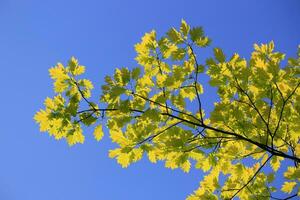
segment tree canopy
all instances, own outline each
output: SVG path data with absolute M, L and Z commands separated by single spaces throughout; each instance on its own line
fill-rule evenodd
M 82 126 L 90 126 L 94 128 L 94 137 L 98 142 L 103 136 L 103 125 L 108 128 L 111 140 L 119 146 L 109 152 L 109 157 L 114 158 L 124 168 L 140 160 L 145 154 L 153 164 L 164 160 L 166 168 L 179 168 L 188 173 L 192 166 L 206 173 L 201 179 L 199 188 L 186 198 L 189 200 L 204 199 L 282 199 L 275 195 L 285 195 L 284 199 L 300 196 L 300 88 L 300 46 L 296 58 L 285 59 L 285 54 L 275 51 L 273 41 L 267 44 L 255 44 L 250 59 L 241 58 L 237 53 L 228 58 L 220 48 L 213 48 L 213 57 L 202 58 L 198 51 L 210 46 L 211 40 L 200 27 L 190 27 L 183 19 L 179 29 L 171 28 L 163 37 L 158 37 L 154 30 L 144 35 L 139 43 L 135 45 L 137 68 L 117 68 L 112 76 L 106 76 L 99 102 L 90 101 L 93 85 L 90 80 L 82 78 L 86 68 L 73 57 L 65 66 L 59 63 L 48 71 L 54 82 L 54 90 L 57 95 L 44 101 L 45 108 L 37 112 L 34 118 L 40 126 L 40 131 L 47 132 L 56 139 L 65 139 L 69 145 L 85 142 Z M 212 100 L 203 98 L 204 90 L 212 86 L 217 88 L 218 100 L 209 114 L 204 113 L 203 102 Z M 282 185 L 275 184 L 277 180 L 284 180 Z M 209 76 L 208 84 L 204 77 Z

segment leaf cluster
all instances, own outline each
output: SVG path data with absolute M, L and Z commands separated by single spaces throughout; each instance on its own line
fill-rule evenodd
M 84 142 L 81 125 L 91 126 L 100 120 L 108 128 L 111 139 L 118 147 L 109 151 L 109 156 L 116 159 L 122 167 L 127 167 L 132 163 L 139 161 L 145 154 L 151 162 L 164 161 L 166 167 L 173 169 L 179 168 L 188 173 L 192 166 L 205 172 L 198 189 L 186 199 L 188 200 L 201 199 L 232 199 L 236 197 L 243 199 L 279 199 L 273 194 L 280 190 L 288 195 L 287 198 L 299 196 L 300 180 L 300 143 L 300 79 L 300 47 L 297 57 L 288 59 L 287 65 L 283 67 L 284 54 L 275 51 L 274 42 L 254 46 L 254 50 L 249 61 L 235 54 L 228 58 L 220 48 L 213 48 L 213 56 L 200 63 L 196 52 L 209 48 L 211 41 L 201 27 L 192 28 L 183 19 L 179 29 L 171 28 L 163 37 L 158 37 L 154 30 L 144 35 L 139 43 L 135 45 L 137 68 L 117 68 L 112 76 L 106 76 L 99 102 L 106 105 L 103 109 L 89 99 L 93 85 L 88 79 L 76 79 L 86 69 L 73 57 L 65 68 L 61 63 L 50 69 L 50 75 L 54 82 L 54 89 L 57 94 L 53 99 L 47 98 L 45 102 L 45 108 L 36 113 L 35 120 L 40 124 L 40 129 L 59 139 L 65 138 L 70 145 Z M 202 98 L 205 76 L 209 76 L 209 84 L 217 89 L 219 99 L 209 117 L 204 114 L 203 101 L 210 101 Z M 103 136 L 102 123 L 95 127 L 94 136 L 99 141 Z M 280 179 L 285 180 L 281 188 L 276 188 L 274 182 Z M 278 172 L 283 162 L 287 167 L 282 175 Z M 86 109 L 81 109 L 84 102 Z

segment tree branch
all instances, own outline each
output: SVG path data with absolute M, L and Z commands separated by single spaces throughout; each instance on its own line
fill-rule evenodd
M 161 131 L 160 131 L 157 133 L 146 138 L 139 142 L 134 146 L 137 146 L 143 144 L 144 142 L 151 141 L 156 137 L 168 130 L 175 126 L 176 126 L 181 123 L 182 123 L 182 121 L 178 121 L 180 122 L 177 122 L 169 126 Z
M 260 171 L 272 157 L 274 155 L 269 156 L 268 158 L 259 168 L 254 174 L 248 181 L 246 184 L 239 189 L 238 190 L 230 199 L 232 199 L 240 192 L 253 180 Z
M 192 57 L 194 58 L 196 67 L 195 74 L 194 86 L 197 98 L 199 108 L 198 108 L 200 115 L 201 120 L 202 124 L 204 122 L 203 117 L 202 109 L 202 105 L 199 93 L 197 86 L 198 80 L 199 69 L 199 65 L 195 54 L 191 45 L 189 43 L 188 46 L 190 48 Z
M 297 163 L 300 163 L 300 158 L 296 157 L 297 156 L 292 156 L 283 152 L 277 150 L 267 145 L 245 137 L 237 133 L 232 132 L 209 126 L 203 123 L 196 118 L 192 115 L 169 107 L 169 110 L 185 115 L 197 120 L 198 121 L 191 121 L 187 119 L 185 119 L 179 116 L 169 113 L 165 113 L 163 112 L 159 114 L 163 115 L 168 116 L 186 123 L 209 130 L 210 130 L 227 135 L 233 136 L 237 138 L 236 139 L 245 141 L 250 143 L 268 152 L 273 155 L 293 160 Z M 166 107 L 163 105 L 157 102 L 140 95 L 133 92 L 132 91 L 132 95 L 139 97 L 154 104 L 158 105 L 162 107 Z M 97 110 L 106 111 L 111 111 L 120 110 L 118 109 L 99 109 Z M 143 113 L 144 111 L 134 109 L 130 109 L 130 111 L 139 112 Z M 91 110 L 85 110 L 88 111 L 93 111 Z M 83 112 L 85 111 L 81 111 L 79 112 Z
M 157 64 L 158 64 L 159 69 L 161 76 L 163 73 L 163 72 L 161 68 L 161 62 L 158 56 L 157 52 L 155 52 Z M 162 91 L 163 91 L 164 98 L 166 98 L 166 87 L 162 87 Z M 167 99 L 165 102 L 166 113 L 167 112 L 168 114 L 168 107 L 169 107 L 167 103 Z
M 280 116 L 276 127 L 274 132 L 273 137 L 274 138 L 279 128 L 280 122 L 281 122 L 284 110 L 285 107 L 290 98 L 292 97 L 300 85 L 300 82 L 299 82 L 294 89 L 286 99 L 283 98 L 283 104 L 280 112 Z
M 143 100 L 148 101 L 151 103 L 156 104 L 154 105 L 159 105 L 161 107 L 165 108 L 165 105 L 162 104 L 158 102 L 152 100 L 148 98 L 141 95 L 137 94 L 132 91 L 132 95 L 135 96 L 136 96 L 143 99 Z M 181 114 L 188 116 L 200 122 L 202 122 L 199 119 L 194 116 L 194 115 L 183 112 L 170 107 L 168 107 L 168 109 Z M 167 114 L 169 114 L 168 112 Z
M 267 131 L 270 135 L 272 134 L 270 129 L 269 126 L 269 125 L 264 118 L 256 106 L 252 99 L 246 91 L 242 89 L 238 82 L 236 78 L 235 79 L 237 85 L 237 89 L 239 89 L 243 94 L 247 96 L 247 97 L 250 102 L 250 103 L 255 111 L 256 111 L 263 122 L 266 125 Z
M 73 78 L 72 76 L 71 80 L 76 86 L 81 96 L 87 103 L 95 112 L 97 111 L 95 107 L 93 106 L 95 105 L 91 105 L 93 104 L 89 101 L 87 99 L 83 93 L 78 83 L 74 77 L 74 76 L 72 73 Z

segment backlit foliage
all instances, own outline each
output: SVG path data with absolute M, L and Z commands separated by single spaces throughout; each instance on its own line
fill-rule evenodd
M 56 139 L 66 139 L 69 145 L 85 142 L 81 126 L 91 126 L 97 122 L 94 132 L 95 139 L 99 141 L 103 136 L 102 124 L 108 128 L 111 140 L 119 146 L 109 152 L 109 157 L 115 158 L 122 167 L 127 167 L 132 163 L 139 161 L 145 154 L 153 164 L 164 160 L 166 168 L 179 168 L 188 173 L 192 166 L 206 173 L 200 183 L 200 187 L 187 197 L 188 200 L 203 199 L 280 199 L 275 196 L 286 194 L 285 198 L 300 196 L 300 170 L 299 166 L 300 156 L 300 79 L 300 48 L 296 58 L 289 58 L 286 66 L 282 66 L 285 55 L 274 50 L 274 43 L 255 45 L 249 61 L 235 54 L 227 58 L 220 48 L 213 48 L 213 55 L 200 64 L 198 51 L 208 47 L 212 41 L 204 33 L 201 27 L 191 28 L 183 19 L 179 29 L 171 28 L 164 37 L 158 37 L 155 31 L 148 32 L 135 47 L 137 54 L 136 60 L 139 66 L 135 68 L 117 68 L 112 76 L 106 76 L 99 103 L 89 100 L 93 86 L 89 80 L 78 78 L 86 69 L 73 57 L 66 66 L 59 64 L 49 70 L 51 77 L 54 81 L 56 96 L 45 100 L 45 108 L 39 111 L 34 117 L 42 132 L 47 132 Z M 211 100 L 202 98 L 204 92 L 205 76 L 210 76 L 209 84 L 217 88 L 218 100 L 209 116 L 205 116 L 203 102 Z M 276 186 L 275 181 L 285 179 L 281 187 Z M 278 173 L 282 167 L 284 172 Z

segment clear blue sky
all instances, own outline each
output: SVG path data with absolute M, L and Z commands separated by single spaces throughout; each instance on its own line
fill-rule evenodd
M 170 26 L 178 26 L 182 18 L 192 25 L 202 25 L 213 41 L 213 46 L 222 47 L 227 55 L 236 51 L 248 57 L 254 42 L 268 42 L 273 39 L 277 48 L 291 56 L 295 55 L 297 45 L 300 44 L 300 1 L 296 0 L 243 1 L 237 0 L 222 1 L 208 0 L 162 1 L 157 0 L 145 1 L 128 1 L 64 0 L 0 0 L 0 103 L 1 107 L 0 146 L 0 200 L 128 200 L 141 200 L 161 199 L 182 200 L 197 187 L 202 175 L 200 171 L 192 170 L 188 175 L 180 171 L 165 169 L 162 164 L 152 165 L 146 159 L 123 170 L 114 160 L 108 158 L 108 151 L 112 146 L 107 135 L 99 144 L 92 139 L 91 130 L 86 130 L 87 139 L 85 144 L 69 148 L 65 141 L 56 141 L 45 134 L 40 133 L 38 127 L 33 120 L 34 113 L 42 107 L 44 98 L 53 95 L 52 83 L 48 75 L 48 69 L 59 61 L 64 63 L 73 55 L 77 57 L 83 65 L 87 66 L 86 76 L 92 80 L 96 86 L 95 95 L 99 94 L 100 86 L 105 75 L 112 74 L 115 67 L 126 66 L 130 67 L 135 66 L 133 46 L 145 32 L 155 29 L 162 35 Z

